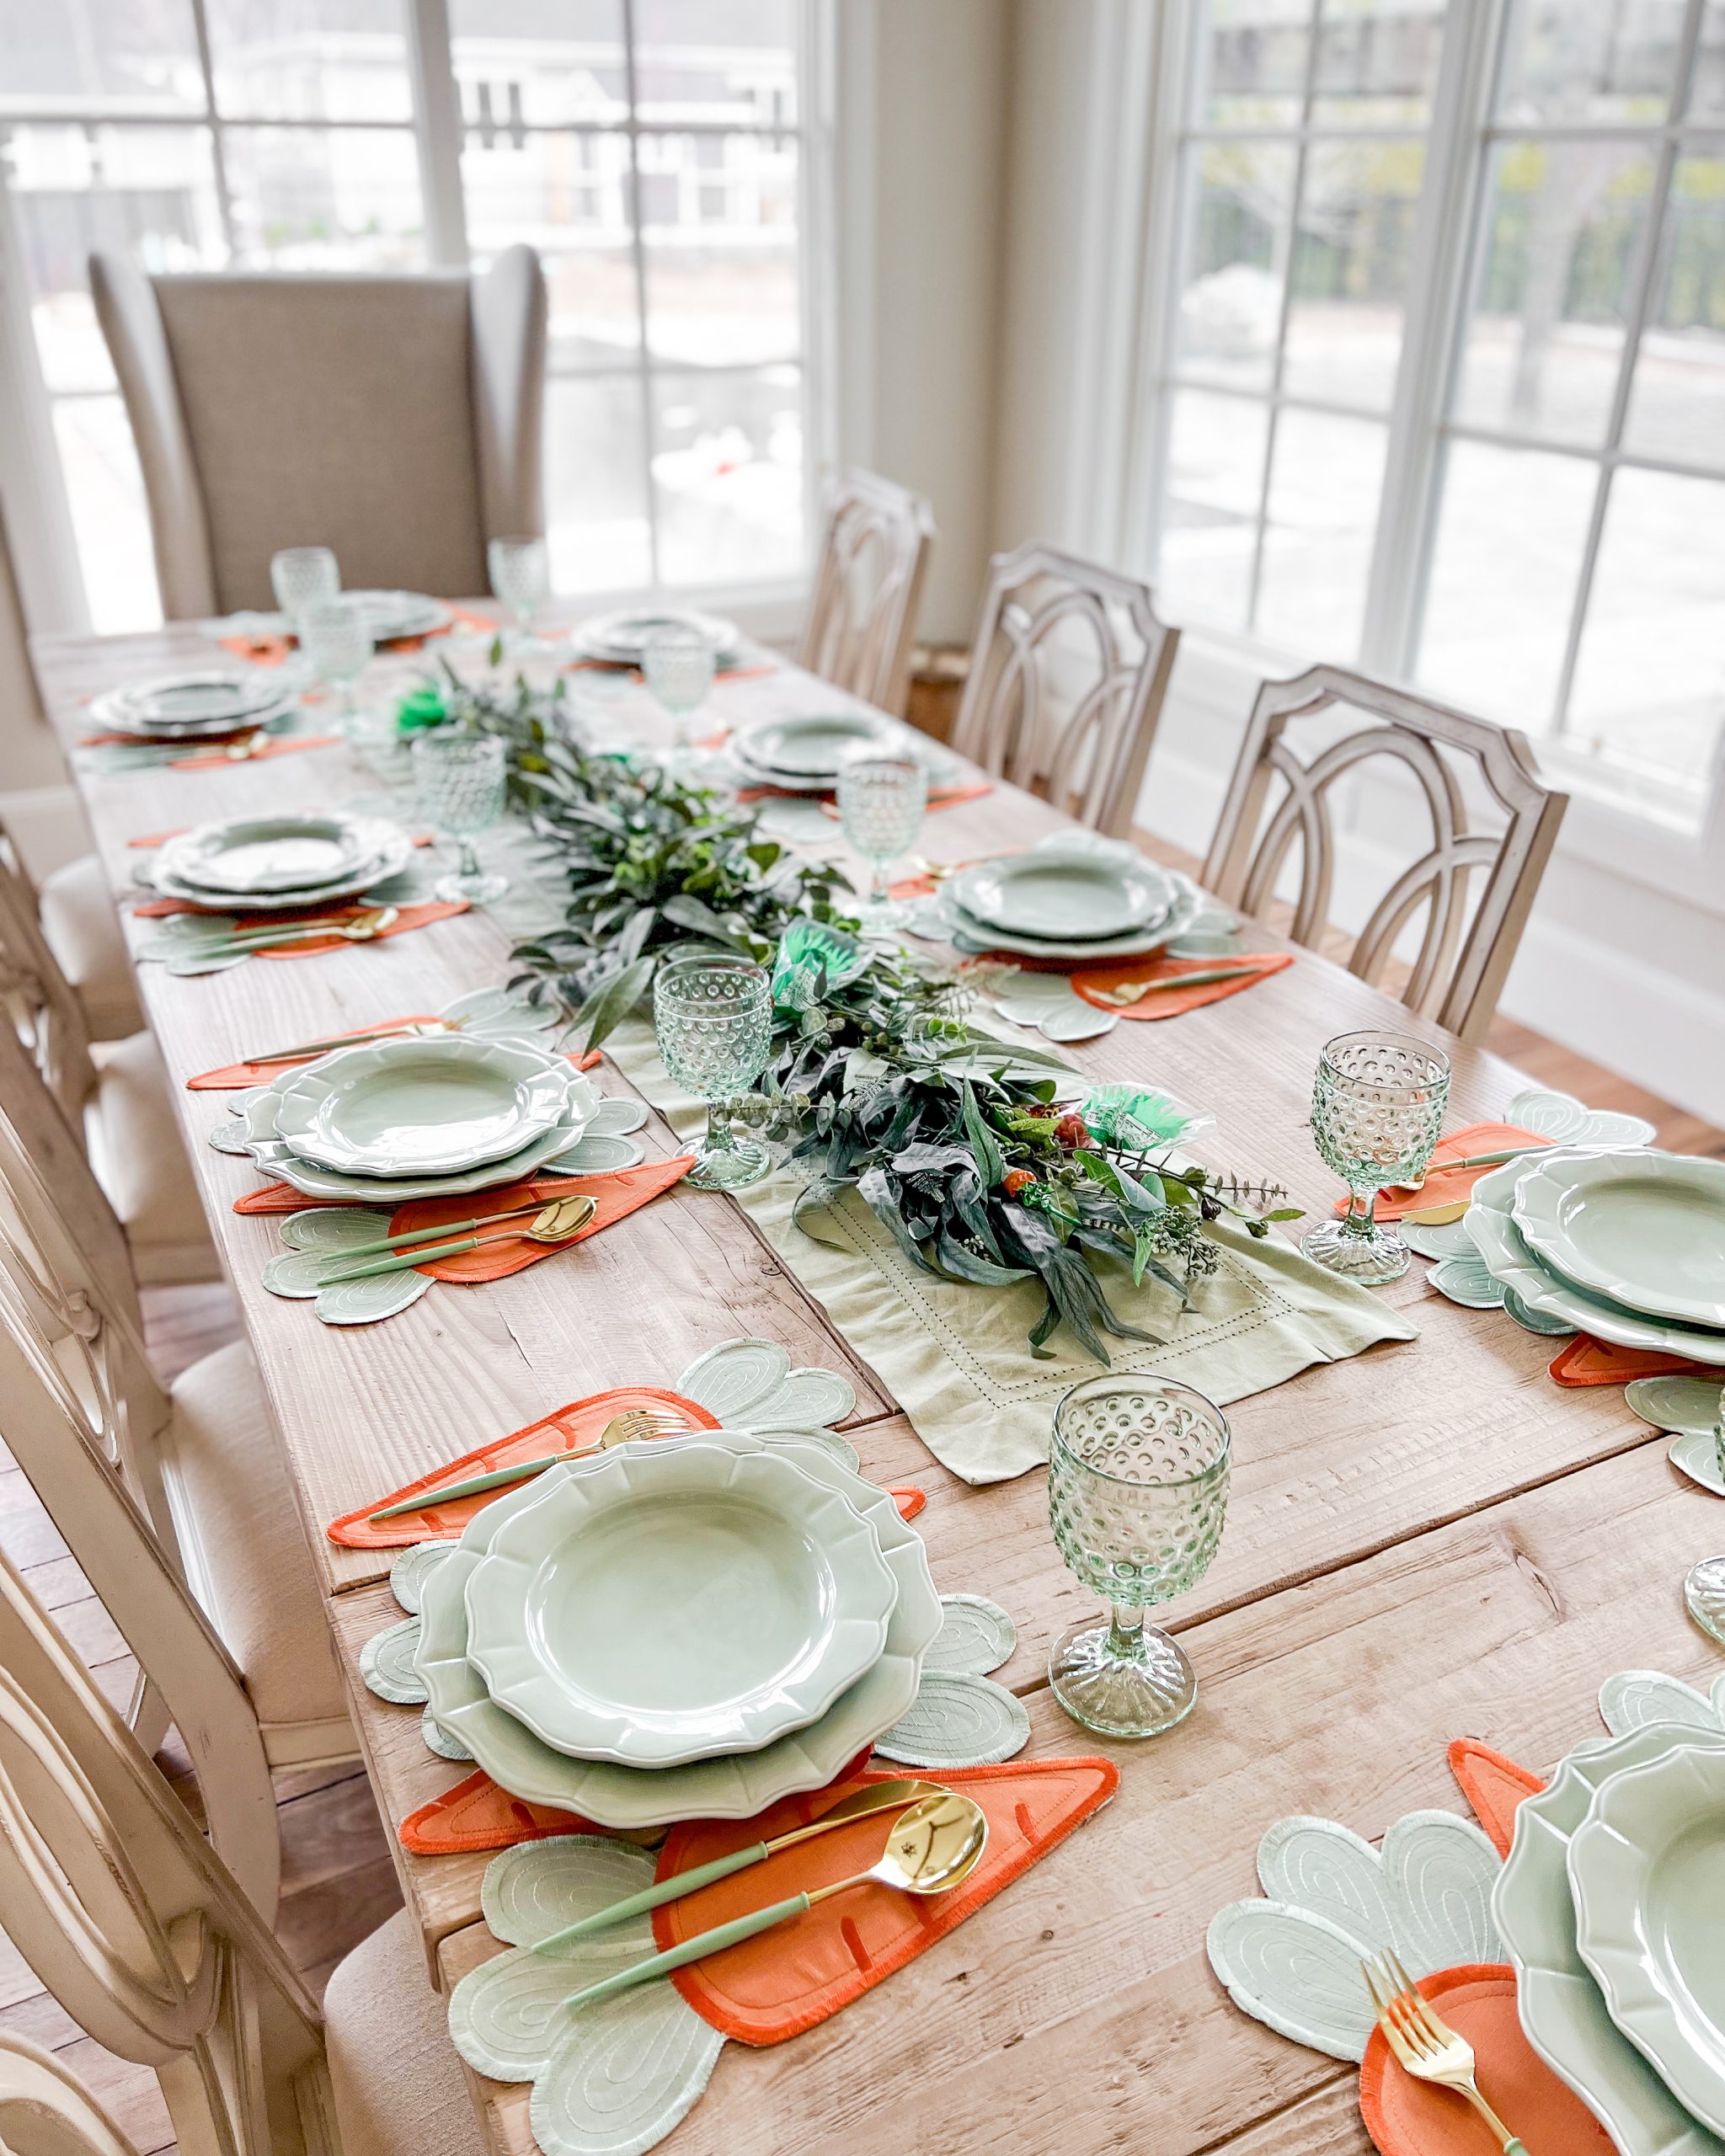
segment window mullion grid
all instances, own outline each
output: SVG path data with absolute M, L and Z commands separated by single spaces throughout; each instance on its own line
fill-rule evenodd
M 641 392 L 643 470 L 649 550 L 649 576 L 654 590 L 661 586 L 659 510 L 653 474 L 656 430 L 648 340 L 648 287 L 644 235 L 638 83 L 633 0 L 622 0 L 628 115 L 625 128 L 630 143 L 630 233 L 638 308 L 638 378 Z
M 1680 148 L 1675 131 L 1669 126 L 1659 136 L 1646 225 L 1633 280 L 1617 376 L 1560 671 L 1554 694 L 1551 732 L 1557 739 L 1567 736 L 1571 697 L 1611 491 L 1620 454 L 1637 355 L 1656 286 L 1668 222 L 1669 195 Z M 1703 0 L 1689 0 L 1678 56 L 1674 97 L 1686 97 L 1701 28 Z
M 204 0 L 191 0 L 191 8 L 211 145 L 212 167 L 219 212 L 229 262 L 235 260 L 237 251 L 232 198 L 227 179 L 223 126 L 217 108 L 211 44 L 208 31 Z
M 1286 252 L 1269 393 L 1266 408 L 1265 445 L 1246 619 L 1248 632 L 1256 628 L 1268 522 L 1268 499 L 1279 421 L 1287 340 L 1299 248 L 1300 222 L 1310 146 L 1310 133 L 1318 60 L 1322 0 L 1311 0 L 1307 51 L 1302 93 L 1301 122 L 1295 153 L 1287 226 Z

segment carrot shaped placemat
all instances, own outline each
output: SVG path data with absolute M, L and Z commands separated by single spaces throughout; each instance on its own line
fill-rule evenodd
M 1173 960 L 1160 957 L 1124 961 L 1117 965 L 1074 971 L 1071 976 L 1073 990 L 1087 1001 L 1128 1020 L 1152 1021 L 1171 1017 L 1245 991 L 1295 963 L 1293 953 L 1273 953 Z M 1226 967 L 1252 969 L 1229 979 L 1205 979 Z M 1182 986 L 1184 976 L 1195 976 L 1192 985 Z
M 1481 1122 L 1447 1134 L 1438 1141 L 1423 1182 L 1418 1190 L 1407 1193 L 1381 1192 L 1375 1212 L 1380 1219 L 1392 1221 L 1466 1202 L 1475 1185 L 1502 1163 L 1462 1168 L 1446 1168 L 1445 1163 L 1519 1146 L 1539 1150 L 1554 1142 L 1535 1132 L 1508 1123 Z M 1338 1214 L 1347 1212 L 1348 1201 L 1344 1198 L 1335 1202 Z

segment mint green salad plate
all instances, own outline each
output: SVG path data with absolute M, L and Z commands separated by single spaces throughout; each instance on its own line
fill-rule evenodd
M 1690 1737 L 1687 1741 L 1603 1781 L 1568 1849 L 1567 1866 L 1576 1911 L 1578 1949 L 1604 1995 L 1612 2020 L 1690 2113 L 1717 2135 L 1725 2135 L 1725 1752 Z
M 760 1748 L 816 1720 L 879 1658 L 898 1589 L 872 1526 L 836 1489 L 785 1454 L 697 1442 L 669 1449 L 656 1442 L 617 1449 L 541 1481 L 535 1500 L 507 1519 L 466 1583 L 469 1660 L 485 1678 L 492 1697 L 554 1750 L 652 1769 Z
M 1004 860 L 980 863 L 952 877 L 948 889 L 954 901 L 966 914 L 995 929 L 1040 939 L 1096 940 L 1160 926 L 1172 910 L 1176 890 L 1167 874 L 1130 849 L 1104 852 L 1081 846 L 1044 846 Z
M 1637 1311 L 1714 1328 L 1725 1328 L 1725 1161 L 1645 1149 L 1566 1156 L 1525 1167 L 1516 1183 L 1512 1211 L 1527 1245 L 1567 1278 Z

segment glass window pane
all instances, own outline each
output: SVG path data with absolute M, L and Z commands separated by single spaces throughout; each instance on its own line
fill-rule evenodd
M 1663 238 L 1658 276 L 1637 356 L 1624 439 L 1631 451 L 1725 469 L 1725 141 L 1701 155 L 1683 157 L 1675 166 Z
M 208 132 L 198 127 L 93 128 L 19 125 L 8 131 L 9 186 L 43 372 L 51 392 L 109 387 L 115 378 L 88 294 L 87 258 L 96 247 L 131 254 L 152 272 L 218 267 L 224 253 Z
M 1463 359 L 1455 417 L 1466 423 L 1540 438 L 1591 446 L 1603 441 L 1617 377 L 1630 289 L 1643 237 L 1653 178 L 1650 152 L 1632 140 L 1607 139 L 1509 143 L 1495 153 L 1487 216 L 1485 252 Z
M 1188 258 L 1176 339 L 1176 367 L 1182 374 L 1259 389 L 1269 387 L 1274 368 L 1289 240 L 1289 227 L 1295 166 L 1293 149 L 1285 144 L 1206 143 L 1190 152 L 1198 161 L 1190 200 Z
M 724 584 L 795 575 L 804 568 L 801 379 L 797 368 L 782 366 L 746 375 L 705 375 L 697 371 L 660 373 L 654 381 L 655 451 L 652 467 L 660 529 L 660 574 L 668 584 Z
M 96 109 L 104 112 L 203 112 L 206 100 L 190 0 L 0 0 L 0 111 Z
M 1323 0 L 1314 83 L 1313 123 L 1322 127 L 1404 125 L 1422 128 L 1428 123 L 1441 53 L 1445 0 L 1413 0 L 1413 4 L 1386 5 L 1386 0 Z
M 116 393 L 57 399 L 53 407 L 54 424 L 93 627 L 100 635 L 151 628 L 162 618 L 142 482 L 129 424 L 120 397 Z
M 1500 96 L 1500 113 L 1513 125 L 1535 121 L 1656 122 L 1666 117 L 1687 0 L 1517 0 L 1509 30 Z
M 1379 424 L 1286 408 L 1278 417 L 1269 480 L 1256 632 L 1267 641 L 1343 661 L 1356 655 L 1359 643 L 1386 455 L 1386 430 Z
M 696 121 L 745 127 L 774 127 L 795 124 L 796 115 L 796 0 L 635 0 L 633 13 L 638 116 L 645 122 Z
M 628 84 L 621 0 L 449 0 L 452 65 L 469 130 L 487 147 L 515 121 L 550 126 L 580 121 L 619 124 L 628 116 Z
M 1720 640 L 1720 563 L 1725 561 L 1725 483 L 1626 469 L 1616 476 L 1605 517 L 1566 728 L 1568 737 L 1598 754 L 1701 784 L 1708 774 L 1725 707 L 1725 675 Z
M 1471 710 L 1539 734 L 1550 725 L 1599 472 L 1591 461 L 1459 440 L 1450 445 L 1417 673 L 1422 683 Z
M 640 341 L 638 292 L 630 222 L 631 153 L 628 135 L 549 131 L 526 134 L 518 146 L 503 135 L 489 147 L 470 130 L 461 163 L 469 241 L 475 260 L 481 264 L 511 243 L 526 240 L 539 251 L 547 281 L 549 363 L 553 372 L 631 361 Z
M 1172 396 L 1156 596 L 1167 619 L 1190 618 L 1226 629 L 1246 627 L 1263 477 L 1268 423 L 1267 407 L 1248 399 L 1183 389 Z
M 1363 141 L 1346 143 L 1314 143 L 1309 152 L 1296 235 L 1282 385 L 1287 392 L 1374 410 L 1388 411 L 1399 362 L 1411 243 L 1423 168 L 1423 145 L 1413 141 Z
M 639 137 L 649 348 L 656 357 L 694 365 L 759 364 L 795 358 L 799 347 L 797 211 L 797 141 L 793 136 L 644 135 Z
M 1725 0 L 1707 0 L 1703 13 L 1688 105 L 1688 115 L 1692 118 L 1725 115 Z
M 224 156 L 231 196 L 237 254 L 243 264 L 292 270 L 408 270 L 425 265 L 424 220 L 415 141 L 409 130 L 244 127 L 224 131 Z
M 586 380 L 553 379 L 547 382 L 545 450 L 547 526 L 553 583 L 558 590 L 587 592 L 645 588 L 652 580 L 646 479 L 646 453 L 643 394 L 638 376 L 633 374 Z
M 1194 109 L 1205 127 L 1293 125 L 1300 117 L 1308 58 L 1312 0 L 1210 0 L 1199 48 L 1203 77 Z
M 222 116 L 354 120 L 411 120 L 412 115 L 402 0 L 204 0 L 218 111 Z

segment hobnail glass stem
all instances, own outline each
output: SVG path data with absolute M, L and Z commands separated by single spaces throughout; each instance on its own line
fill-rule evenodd
M 481 872 L 474 841 L 470 836 L 458 835 L 457 841 L 459 853 L 459 873 L 463 879 L 477 878 Z
M 710 1102 L 708 1108 L 707 1128 L 703 1150 L 706 1155 L 730 1154 L 737 1150 L 729 1117 L 721 1102 Z
M 1376 1186 L 1363 1188 L 1358 1186 L 1350 1187 L 1350 1202 L 1343 1222 L 1343 1232 L 1365 1241 L 1376 1234 L 1375 1208 L 1379 1191 Z
M 1133 1609 L 1111 1604 L 1108 1648 L 1111 1656 L 1118 1660 L 1140 1662 L 1145 1658 L 1144 1638 L 1145 1616 L 1142 1608 Z

